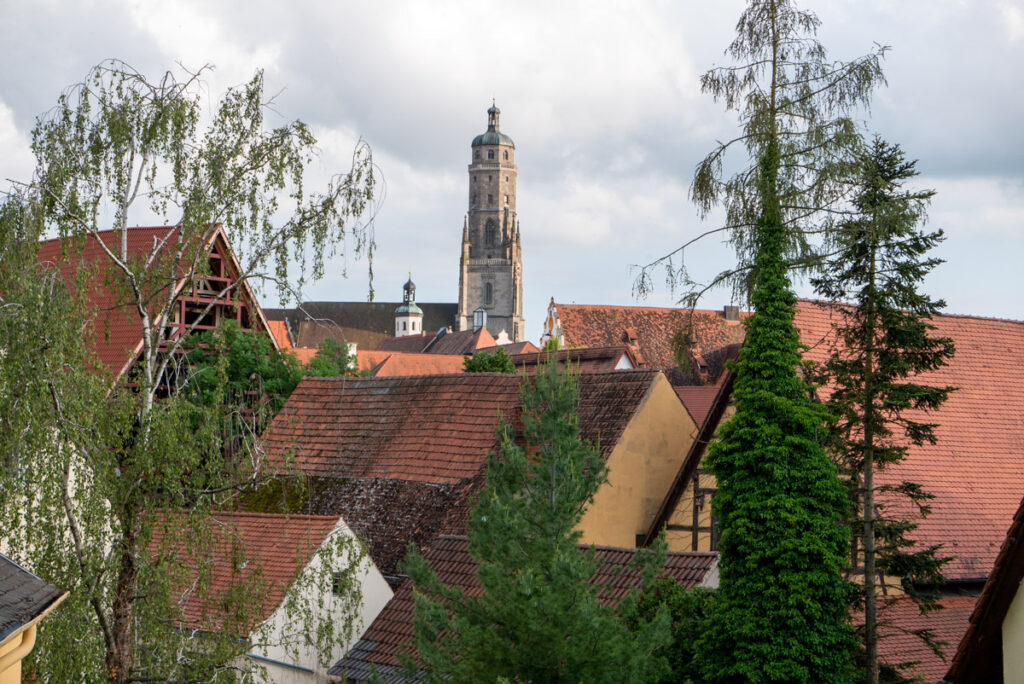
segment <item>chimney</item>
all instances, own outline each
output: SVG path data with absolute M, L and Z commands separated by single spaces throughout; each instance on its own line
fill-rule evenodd
M 739 322 L 739 307 L 735 305 L 726 305 L 723 312 L 725 320 L 731 322 Z

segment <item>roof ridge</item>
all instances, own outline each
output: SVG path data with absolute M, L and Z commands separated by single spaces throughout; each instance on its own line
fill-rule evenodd
M 630 309 L 634 310 L 671 311 L 684 312 L 689 311 L 719 315 L 725 317 L 721 309 L 691 309 L 688 307 L 664 307 L 650 306 L 628 305 L 604 304 L 588 304 L 562 303 L 554 302 L 556 308 L 562 306 L 595 309 Z
M 933 316 L 943 318 L 953 318 L 983 320 L 1024 324 L 1024 319 L 1015 319 L 1011 318 L 962 313 L 948 312 L 938 312 Z M 822 300 L 806 298 L 798 298 L 798 302 L 802 302 L 817 305 L 824 309 L 836 305 L 853 307 L 853 304 L 845 302 L 829 302 L 826 300 Z
M 209 516 L 218 518 L 227 516 L 232 517 L 274 518 L 279 519 L 283 518 L 294 519 L 332 520 L 336 521 L 340 519 L 341 515 L 328 515 L 293 513 L 272 513 L 241 511 L 231 511 L 211 510 Z

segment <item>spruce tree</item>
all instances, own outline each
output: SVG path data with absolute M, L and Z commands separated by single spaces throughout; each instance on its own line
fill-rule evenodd
M 799 335 L 793 324 L 795 297 L 790 287 L 783 253 L 786 241 L 775 185 L 779 160 L 775 147 L 769 144 L 761 160 L 759 174 L 763 211 L 758 224 L 757 280 L 752 297 L 755 312 L 747 321 L 746 341 L 734 366 L 736 415 L 721 426 L 719 440 L 712 444 L 707 455 L 719 486 L 712 504 L 721 529 L 720 590 L 706 630 L 699 643 L 698 653 L 705 679 L 716 682 L 835 682 L 848 680 L 854 633 L 848 623 L 847 588 L 842 578 L 848 534 L 839 519 L 847 504 L 845 491 L 820 441 L 825 423 L 825 409 L 811 401 L 808 385 L 796 371 L 800 362 Z
M 845 223 L 837 238 L 837 250 L 821 276 L 813 280 L 817 292 L 833 304 L 833 314 L 839 317 L 833 349 L 821 370 L 821 380 L 831 393 L 826 404 L 836 418 L 832 431 L 832 443 L 853 501 L 854 569 L 863 573 L 864 644 L 867 681 L 875 684 L 879 678 L 877 623 L 877 575 L 901 577 L 904 590 L 925 610 L 936 606 L 930 590 L 942 581 L 941 566 L 950 559 L 940 557 L 936 546 L 917 548 L 907 535 L 918 525 L 898 513 L 906 508 L 892 503 L 907 496 L 923 515 L 928 513 L 928 494 L 915 482 L 875 484 L 875 473 L 904 460 L 909 445 L 935 444 L 934 424 L 914 420 L 917 411 L 938 409 L 954 388 L 927 386 L 911 379 L 947 364 L 955 352 L 951 338 L 933 336 L 931 318 L 945 306 L 943 300 L 933 300 L 919 290 L 923 277 L 941 261 L 925 255 L 943 239 L 942 231 L 925 233 L 917 228 L 932 192 L 904 190 L 902 184 L 916 176 L 915 162 L 906 160 L 901 147 L 876 138 L 866 154 L 856 199 L 857 217 Z M 889 505 L 883 508 L 876 503 L 876 493 L 881 493 Z
M 656 682 L 667 670 L 666 658 L 655 653 L 671 640 L 668 614 L 663 609 L 647 620 L 631 610 L 628 622 L 598 599 L 599 586 L 590 582 L 600 563 L 592 550 L 581 550 L 578 524 L 600 485 L 606 481 L 606 465 L 598 447 L 581 440 L 577 414 L 579 403 L 578 376 L 552 363 L 524 382 L 522 397 L 522 434 L 526 446 L 517 443 L 514 427 L 504 423 L 500 428 L 501 451 L 488 459 L 487 481 L 471 513 L 468 529 L 468 551 L 477 564 L 482 594 L 468 597 L 460 588 L 444 586 L 413 546 L 406 561 L 406 571 L 416 584 L 415 640 L 420 666 L 426 671 L 428 681 L 463 682 Z M 659 554 L 646 552 L 646 576 L 653 577 Z

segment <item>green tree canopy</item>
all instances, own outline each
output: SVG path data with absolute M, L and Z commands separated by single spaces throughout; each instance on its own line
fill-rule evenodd
M 499 349 L 493 353 L 482 352 L 464 359 L 464 372 L 471 373 L 493 372 L 500 373 L 515 373 L 516 370 L 511 358 L 503 349 Z
M 599 587 L 590 583 L 598 562 L 593 552 L 579 548 L 580 533 L 576 528 L 607 472 L 600 450 L 580 439 L 578 420 L 579 393 L 577 376 L 551 363 L 525 382 L 522 393 L 524 446 L 517 445 L 515 431 L 507 422 L 500 427 L 501 452 L 489 455 L 487 481 L 471 513 L 469 525 L 469 552 L 477 564 L 483 594 L 469 597 L 460 588 L 445 586 L 412 546 L 406 560 L 406 571 L 416 584 L 415 640 L 419 661 L 430 681 L 634 682 L 655 681 L 666 671 L 665 659 L 653 654 L 670 640 L 666 611 L 634 620 L 632 629 L 598 598 Z M 648 569 L 656 567 L 664 554 L 652 553 L 644 554 Z
M 942 405 L 954 387 L 922 385 L 914 376 L 945 366 L 955 353 L 952 339 L 934 336 L 932 319 L 945 305 L 921 292 L 922 278 L 941 262 L 926 254 L 944 238 L 941 231 L 926 233 L 918 228 L 933 192 L 905 190 L 903 184 L 917 175 L 914 161 L 907 161 L 901 147 L 876 138 L 865 153 L 855 205 L 859 213 L 840 227 L 836 252 L 814 284 L 818 293 L 834 304 L 836 338 L 827 361 L 819 370 L 819 381 L 827 385 L 827 406 L 836 419 L 831 431 L 831 443 L 853 501 L 854 569 L 865 577 L 857 602 L 863 602 L 865 650 L 869 683 L 879 681 L 877 634 L 877 573 L 902 578 L 902 590 L 917 601 L 923 610 L 935 607 L 934 589 L 943 582 L 941 566 L 951 558 L 940 557 L 936 546 L 918 548 L 908 536 L 918 524 L 900 513 L 903 505 L 877 507 L 876 495 L 907 500 L 925 516 L 929 497 L 920 484 L 906 481 L 876 486 L 874 474 L 905 459 L 909 445 L 935 444 L 935 424 L 913 419 L 911 411 L 932 411 Z

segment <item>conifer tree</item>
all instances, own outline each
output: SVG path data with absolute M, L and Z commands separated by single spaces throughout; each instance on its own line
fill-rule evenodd
M 836 682 L 848 680 L 854 634 L 848 620 L 847 588 L 842 579 L 848 533 L 839 523 L 846 506 L 846 493 L 819 440 L 825 424 L 824 408 L 811 402 L 808 384 L 798 375 L 799 335 L 793 324 L 795 298 L 786 275 L 785 233 L 774 188 L 778 159 L 776 150 L 770 144 L 761 160 L 759 179 L 762 189 L 763 212 L 758 228 L 757 282 L 752 295 L 755 312 L 747 321 L 746 341 L 734 366 L 736 414 L 721 426 L 719 440 L 711 445 L 708 456 L 719 487 L 712 503 L 721 531 L 720 589 L 707 629 L 698 646 L 704 678 L 717 682 Z
M 606 477 L 606 465 L 598 448 L 581 440 L 577 414 L 579 403 L 578 376 L 552 363 L 524 382 L 522 421 L 526 447 L 516 443 L 514 427 L 506 423 L 499 428 L 501 452 L 489 456 L 487 480 L 468 521 L 469 553 L 477 563 L 482 595 L 468 597 L 460 588 L 444 586 L 413 546 L 406 561 L 406 571 L 416 584 L 415 641 L 421 665 L 430 681 L 473 682 L 653 682 L 668 670 L 665 658 L 654 654 L 670 640 L 668 614 L 662 610 L 649 620 L 633 614 L 629 625 L 597 598 L 600 587 L 590 582 L 599 564 L 594 552 L 581 549 L 578 522 Z M 644 553 L 648 577 L 663 558 L 663 552 Z
M 818 293 L 834 304 L 832 314 L 839 317 L 833 347 L 820 375 L 830 394 L 826 405 L 837 419 L 831 431 L 842 474 L 848 481 L 856 515 L 854 569 L 863 572 L 864 639 L 867 682 L 879 681 L 876 574 L 902 577 L 903 589 L 925 609 L 934 607 L 933 595 L 921 590 L 942 583 L 941 567 L 946 561 L 934 546 L 916 549 L 907 535 L 918 525 L 898 514 L 902 507 L 891 498 L 907 497 L 925 515 L 929 496 L 919 484 L 907 482 L 876 484 L 874 474 L 905 459 L 909 445 L 935 444 L 935 425 L 914 418 L 939 407 L 954 388 L 929 386 L 913 381 L 916 375 L 945 366 L 955 353 L 951 338 L 933 336 L 931 318 L 946 305 L 920 292 L 921 279 L 941 261 L 925 255 L 944 238 L 941 230 L 926 234 L 917 228 L 933 191 L 903 190 L 903 183 L 917 175 L 914 161 L 907 161 L 901 148 L 876 137 L 864 159 L 855 205 L 859 216 L 845 223 L 837 237 L 837 250 L 820 277 L 813 281 Z M 882 508 L 876 501 L 876 491 L 891 504 Z

